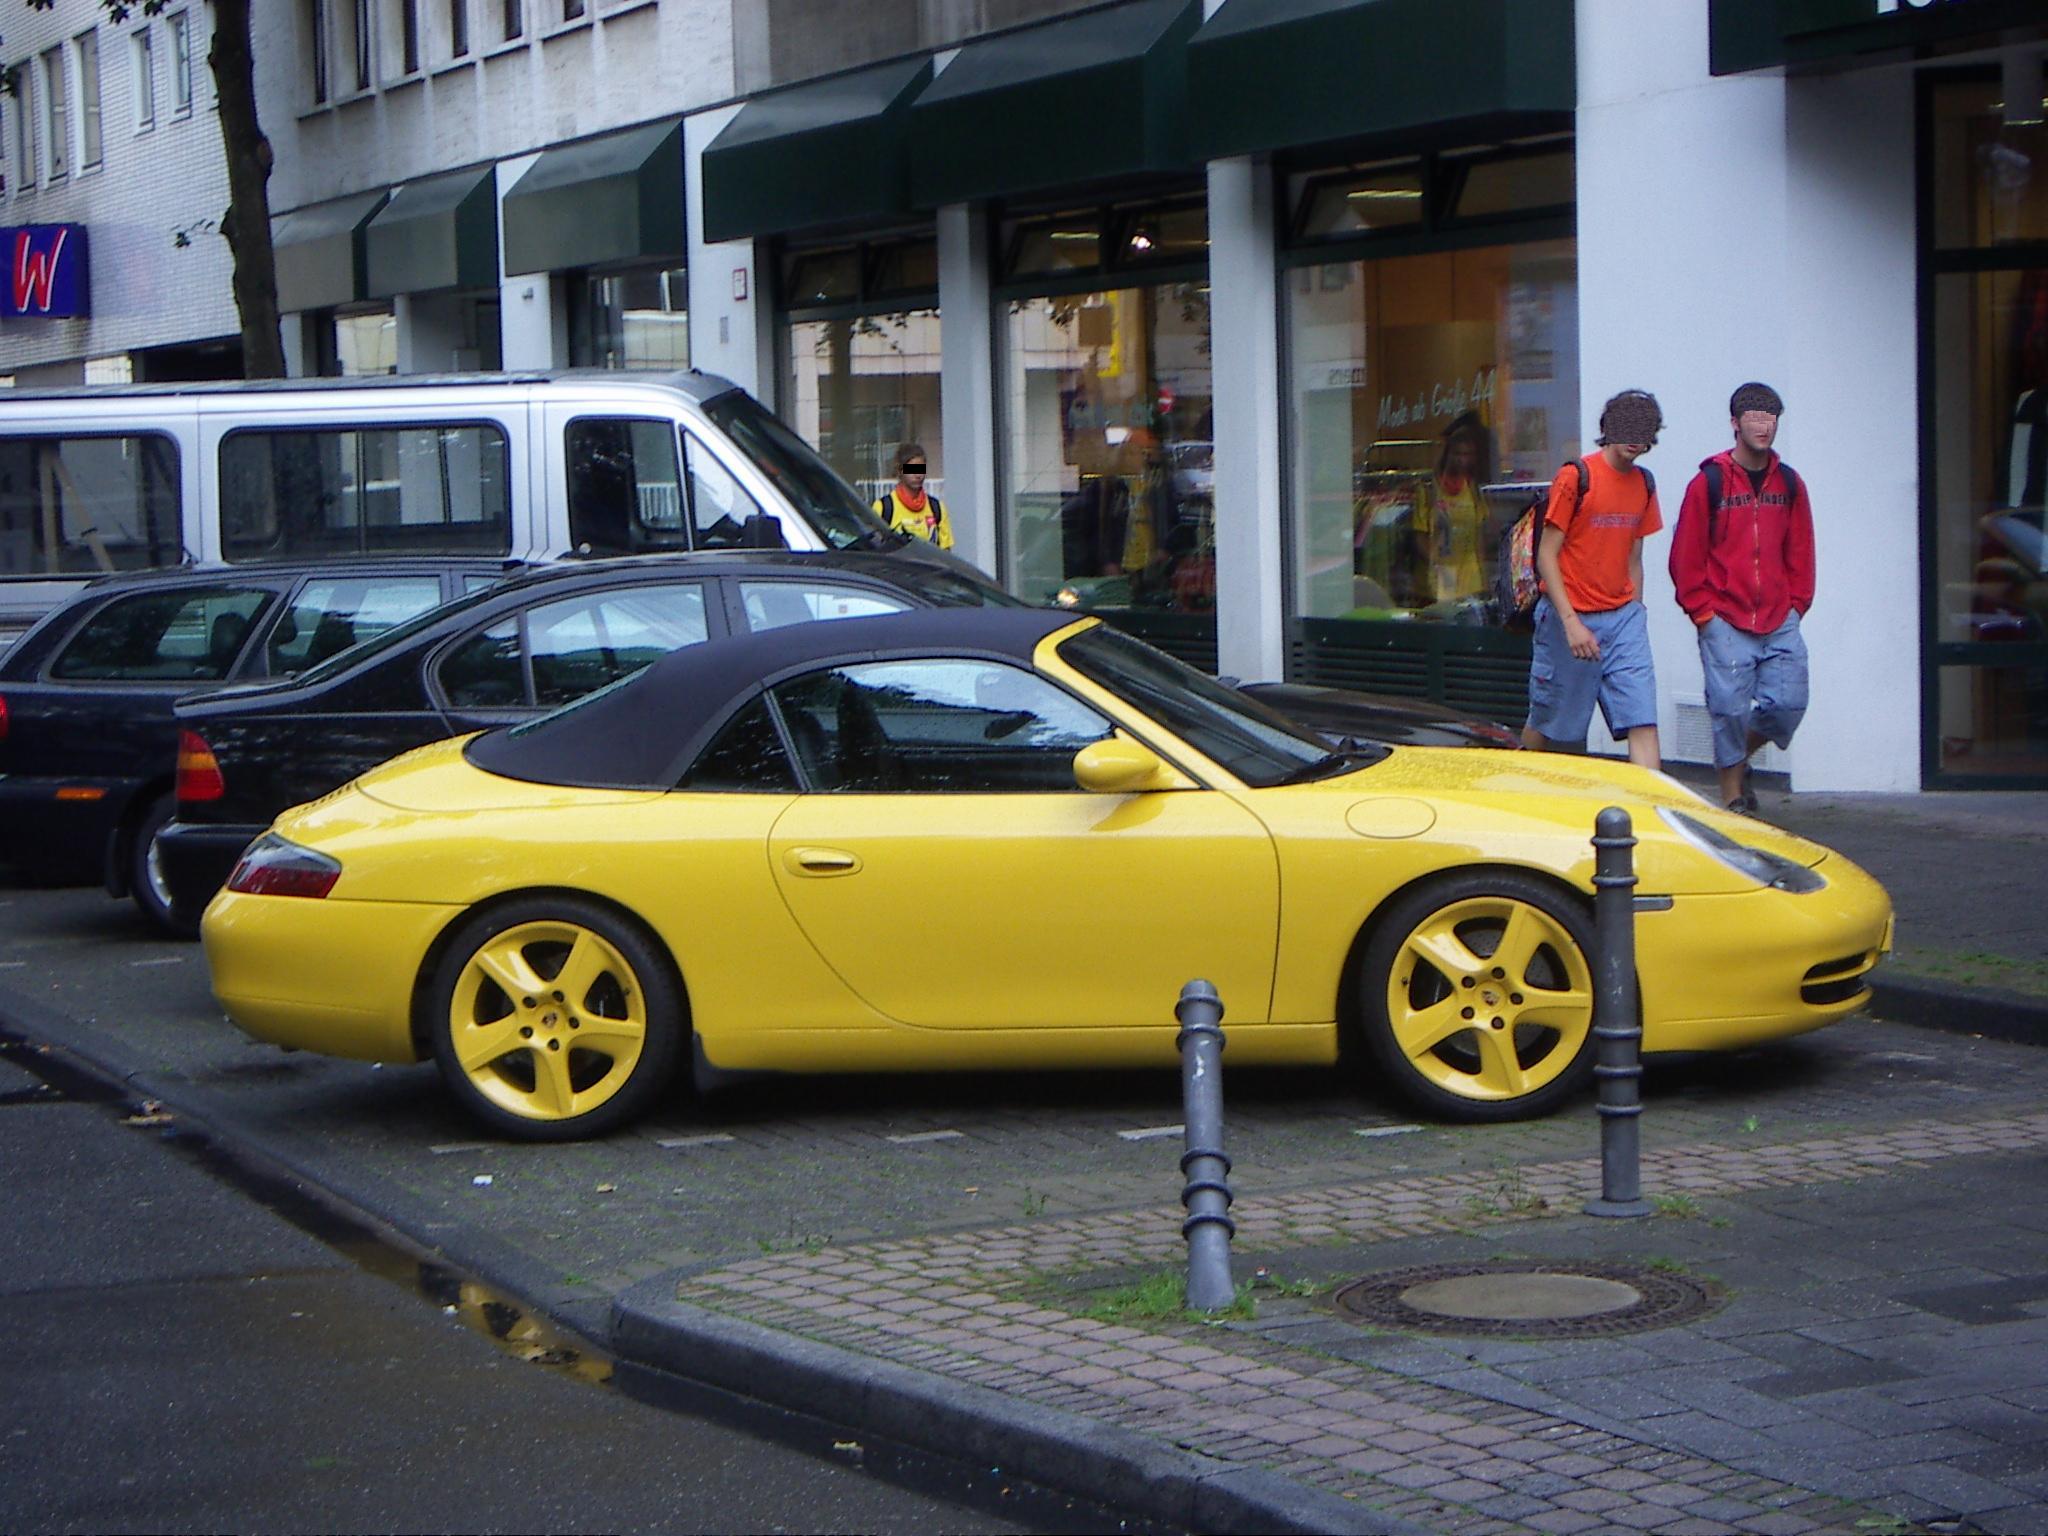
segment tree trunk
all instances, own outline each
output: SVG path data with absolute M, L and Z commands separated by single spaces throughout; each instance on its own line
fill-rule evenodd
M 241 324 L 245 376 L 249 378 L 283 378 L 285 371 L 267 190 L 274 154 L 258 123 L 251 38 L 251 0 L 212 0 L 214 20 L 209 62 L 214 81 L 231 198 L 222 226 L 233 257 L 232 284 Z

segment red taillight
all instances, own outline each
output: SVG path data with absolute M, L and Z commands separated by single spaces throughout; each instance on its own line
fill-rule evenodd
M 225 785 L 216 757 L 208 745 L 197 733 L 188 730 L 180 732 L 177 755 L 176 798 L 181 802 L 217 801 L 225 796 Z
M 226 882 L 226 889 L 238 893 L 323 899 L 338 881 L 342 867 L 336 860 L 287 841 L 273 833 L 266 833 L 248 848 Z
M 7 705 L 4 695 L 0 695 L 0 742 L 4 742 L 7 738 L 9 727 L 9 719 Z

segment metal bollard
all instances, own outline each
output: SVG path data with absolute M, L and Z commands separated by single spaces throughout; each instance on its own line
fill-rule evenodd
M 1584 1205 L 1586 1214 L 1603 1217 L 1636 1217 L 1651 1214 L 1652 1207 L 1640 1194 L 1640 1045 L 1635 964 L 1633 839 L 1631 818 L 1619 807 L 1607 807 L 1596 817 L 1595 928 L 1595 953 L 1593 957 L 1595 1065 L 1601 1131 L 1602 1195 Z
M 1182 1230 L 1188 1246 L 1187 1306 L 1193 1310 L 1216 1311 L 1229 1307 L 1235 1299 L 1228 1248 L 1236 1227 L 1227 1212 L 1233 1197 L 1226 1181 L 1232 1164 L 1221 1148 L 1223 1125 L 1221 1059 L 1226 1037 L 1219 1026 L 1224 1007 L 1212 983 L 1196 978 L 1184 986 L 1174 1012 L 1182 1027 L 1175 1040 L 1182 1057 L 1185 1150 L 1180 1165 L 1186 1181 L 1181 1199 L 1188 1212 Z

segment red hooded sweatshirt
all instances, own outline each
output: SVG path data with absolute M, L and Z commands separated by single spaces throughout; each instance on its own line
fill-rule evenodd
M 1797 493 L 1790 492 L 1777 455 L 1772 451 L 1760 493 L 1729 450 L 1701 462 L 1720 465 L 1722 504 L 1710 519 L 1706 474 L 1695 475 L 1685 493 L 1670 548 L 1669 567 L 1679 603 L 1701 628 L 1717 614 L 1739 629 L 1755 634 L 1770 634 L 1784 622 L 1788 608 L 1806 614 L 1815 592 L 1815 555 L 1811 513 L 1803 475 L 1797 478 Z

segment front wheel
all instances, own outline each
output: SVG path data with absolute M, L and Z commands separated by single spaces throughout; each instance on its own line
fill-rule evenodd
M 562 1141 L 605 1134 L 640 1114 L 672 1079 L 683 1029 L 681 998 L 662 955 L 639 929 L 594 903 L 567 896 L 527 898 L 471 917 L 453 933 L 431 975 L 427 1007 L 433 1054 L 445 1083 L 470 1112 L 502 1134 L 528 1141 Z
M 1429 882 L 1403 897 L 1385 914 L 1359 965 L 1357 998 L 1366 1047 L 1378 1069 L 1411 1101 L 1444 1118 L 1479 1123 L 1547 1114 L 1582 1089 L 1592 1073 L 1591 923 L 1581 904 L 1533 877 L 1506 871 L 1474 871 Z

